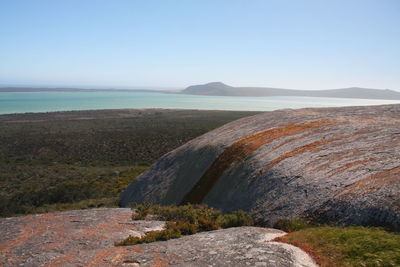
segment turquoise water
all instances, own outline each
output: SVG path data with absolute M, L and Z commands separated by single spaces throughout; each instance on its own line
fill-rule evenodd
M 319 107 L 330 107 L 364 105 L 372 105 L 400 103 L 400 101 L 380 100 L 349 99 L 331 98 L 299 97 L 239 97 L 217 96 L 203 96 L 176 94 L 148 93 L 148 92 L 104 92 L 34 92 L 24 93 L 0 93 L 0 114 L 34 112 L 64 111 L 71 110 L 106 109 L 135 108 L 159 108 L 194 109 L 223 110 L 238 110 L 267 111 L 288 108 Z

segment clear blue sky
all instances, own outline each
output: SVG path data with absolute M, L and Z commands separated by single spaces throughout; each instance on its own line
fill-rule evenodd
M 387 88 L 400 90 L 400 1 L 396 0 L 276 0 L 272 1 L 266 0 L 124 0 L 1 0 L 0 5 L 0 84 L 66 86 L 131 87 L 183 87 L 193 84 L 220 81 L 236 86 L 264 86 L 306 89 L 319 89 L 355 86 L 375 88 Z

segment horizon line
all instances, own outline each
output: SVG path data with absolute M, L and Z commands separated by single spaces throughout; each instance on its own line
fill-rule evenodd
M 217 81 L 215 82 L 209 82 L 203 83 L 193 84 L 186 86 L 111 86 L 89 85 L 63 85 L 47 84 L 39 85 L 10 83 L 0 83 L 0 88 L 17 88 L 15 89 L 23 88 L 46 89 L 74 89 L 97 90 L 183 90 L 191 86 L 199 85 L 203 85 L 215 83 L 220 83 L 227 86 L 235 88 L 270 88 L 286 90 L 312 91 L 323 90 L 347 89 L 356 88 L 368 89 L 383 90 L 387 90 L 399 92 L 400 90 L 393 89 L 389 88 L 379 88 L 369 87 L 353 86 L 333 88 L 319 89 L 307 89 L 289 88 L 270 86 L 235 86 L 229 85 L 223 82 Z

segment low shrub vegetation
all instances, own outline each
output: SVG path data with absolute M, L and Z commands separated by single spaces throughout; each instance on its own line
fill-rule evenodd
M 366 267 L 373 266 L 379 267 L 400 266 L 400 234 L 386 231 L 380 228 L 372 227 L 344 227 L 322 226 L 304 229 L 294 232 L 276 240 L 289 243 L 304 249 L 312 254 L 321 267 Z
M 48 166 L 22 166 L 22 168 L 28 167 L 31 172 L 19 176 L 20 180 L 16 179 L 7 180 L 6 173 L 0 173 L 0 211 L 0 216 L 11 216 L 19 214 L 30 214 L 60 210 L 105 207 L 116 207 L 118 204 L 116 199 L 121 191 L 126 188 L 133 179 L 149 167 L 143 166 L 128 167 L 130 166 L 108 167 L 74 166 L 62 164 L 55 164 Z M 17 172 L 12 175 L 18 175 L 18 170 Z M 7 166 L 3 170 L 7 170 Z M 1 188 L 2 184 L 5 188 Z
M 115 198 L 136 176 L 142 172 L 159 157 L 194 138 L 228 122 L 247 116 L 256 114 L 256 112 L 172 110 L 125 110 L 104 110 L 17 114 L 0 115 L 0 217 L 10 216 L 80 207 L 97 207 L 96 201 L 107 198 Z
M 88 199 L 76 202 L 70 203 L 62 203 L 48 204 L 35 208 L 30 207 L 31 209 L 29 213 L 33 214 L 38 213 L 45 213 L 57 211 L 74 210 L 84 209 L 101 208 L 109 208 L 118 207 L 118 202 L 119 198 L 117 197 L 109 197 L 111 198 Z
M 138 220 L 145 219 L 149 215 L 154 215 L 158 217 L 158 219 L 167 221 L 165 229 L 160 231 L 152 231 L 141 237 L 130 236 L 116 245 L 130 245 L 160 241 L 181 237 L 183 235 L 189 235 L 201 232 L 215 230 L 224 228 L 244 226 L 250 226 L 254 224 L 252 217 L 245 212 L 241 210 L 226 214 L 221 213 L 220 211 L 209 207 L 205 205 L 198 205 L 164 206 L 145 204 L 140 204 L 135 207 L 135 212 L 132 217 L 133 220 Z
M 149 232 L 144 236 L 142 237 L 130 236 L 124 240 L 119 243 L 116 244 L 120 246 L 135 245 L 133 244 L 149 243 L 159 241 L 164 241 L 175 238 L 178 238 L 182 236 L 181 232 L 172 228 L 166 228 L 168 229 L 157 231 L 153 231 Z

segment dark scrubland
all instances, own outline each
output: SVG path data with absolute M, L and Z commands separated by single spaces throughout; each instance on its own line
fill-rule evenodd
M 196 137 L 233 120 L 256 114 L 255 112 L 176 110 L 160 110 L 156 109 L 140 110 L 104 110 L 14 114 L 0 115 L 0 216 L 5 216 L 61 210 L 108 206 L 116 206 L 119 193 L 139 174 L 148 168 L 157 158 Z

